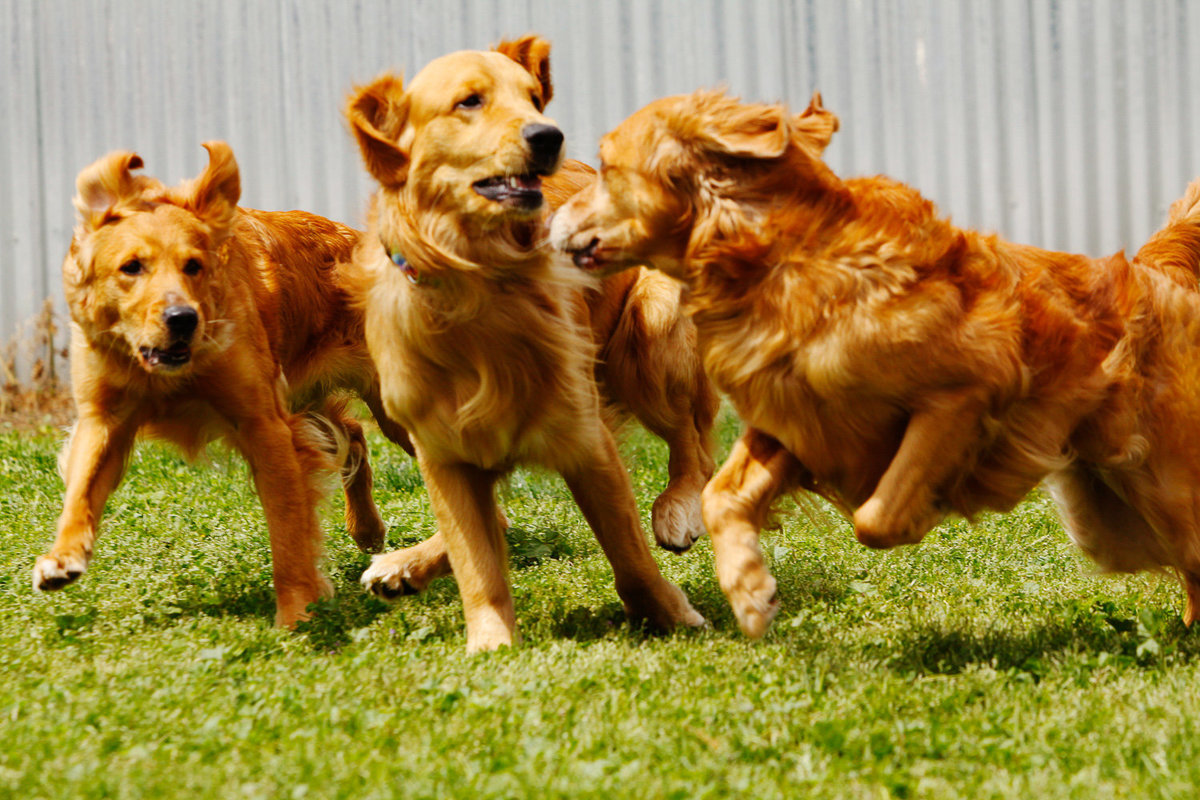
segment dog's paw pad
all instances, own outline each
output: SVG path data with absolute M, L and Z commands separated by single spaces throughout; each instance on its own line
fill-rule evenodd
M 32 575 L 32 584 L 34 589 L 38 591 L 53 591 L 63 588 L 78 579 L 86 569 L 86 561 L 77 557 L 58 558 L 51 556 L 42 556 L 36 562 Z
M 776 580 L 768 574 L 756 587 L 741 586 L 735 589 L 729 596 L 739 627 L 747 636 L 758 639 L 763 636 L 780 609 Z

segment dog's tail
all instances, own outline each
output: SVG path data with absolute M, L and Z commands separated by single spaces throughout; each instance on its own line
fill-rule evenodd
M 345 399 L 339 398 L 330 400 L 318 411 L 309 411 L 300 415 L 295 432 L 307 447 L 315 451 L 311 464 L 314 482 L 319 484 L 322 480 L 317 476 L 339 474 L 344 483 L 351 482 L 361 463 L 361 454 L 352 445 L 350 434 L 344 422 L 347 412 Z
M 1189 185 L 1185 194 L 1171 206 L 1167 221 L 1163 228 L 1156 232 L 1138 252 L 1134 259 L 1135 263 L 1158 270 L 1176 283 L 1193 290 L 1200 290 L 1200 177 Z

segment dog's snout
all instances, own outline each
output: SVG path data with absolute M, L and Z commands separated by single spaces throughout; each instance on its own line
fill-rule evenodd
M 563 143 L 564 136 L 561 130 L 552 124 L 527 124 L 522 130 L 522 135 L 530 147 L 535 169 L 544 172 L 552 171 L 556 167 Z
M 168 330 L 175 338 L 185 340 L 189 339 L 197 328 L 199 317 L 195 308 L 187 305 L 173 305 L 166 308 L 163 314 L 163 320 Z

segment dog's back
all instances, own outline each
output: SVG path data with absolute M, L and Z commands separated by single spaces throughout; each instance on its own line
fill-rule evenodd
M 1135 256 L 1134 263 L 1160 270 L 1182 286 L 1193 289 L 1200 288 L 1200 204 L 1200 178 L 1189 185 L 1185 194 L 1172 205 L 1165 225 L 1151 237 Z
M 292 392 L 303 397 L 315 381 L 326 384 L 333 381 L 360 392 L 368 390 L 373 372 L 364 346 L 363 314 L 354 302 L 348 272 L 360 233 L 339 223 L 302 211 L 270 212 L 240 207 L 229 244 L 235 256 L 249 267 L 255 286 L 255 305 L 267 331 L 274 352 L 288 380 Z M 319 387 L 323 394 L 330 386 Z

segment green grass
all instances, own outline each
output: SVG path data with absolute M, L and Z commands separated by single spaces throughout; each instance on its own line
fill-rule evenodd
M 785 513 L 763 544 L 780 582 L 783 611 L 764 640 L 751 643 L 739 633 L 713 575 L 707 539 L 683 556 L 655 553 L 667 576 L 682 585 L 714 630 L 653 637 L 625 622 L 607 564 L 557 476 L 518 472 L 502 493 L 512 532 L 512 580 L 523 643 L 513 650 L 467 658 L 459 598 L 452 578 L 390 607 L 362 592 L 355 580 L 369 560 L 357 552 L 340 522 L 340 497 L 326 510 L 327 568 L 338 593 L 299 634 L 275 630 L 265 526 L 242 462 L 218 453 L 209 464 L 187 465 L 166 447 L 140 446 L 123 487 L 111 498 L 93 565 L 79 583 L 57 594 L 37 596 L 28 585 L 33 561 L 49 544 L 62 495 L 55 469 L 58 435 L 0 433 L 0 797 L 43 798 L 808 797 L 1196 797 L 1200 781 L 1200 637 L 1181 624 L 1182 593 L 1173 581 L 1153 576 L 1099 577 L 1068 543 L 1046 498 L 1036 494 L 1011 515 L 944 525 L 919 546 L 880 554 L 857 545 L 847 524 L 831 513 Z M 375 435 L 372 448 L 390 547 L 417 542 L 435 528 L 414 462 Z M 656 439 L 631 431 L 624 447 L 644 511 L 664 479 L 665 450 Z M 737 430 L 728 415 L 720 426 L 723 453 Z

